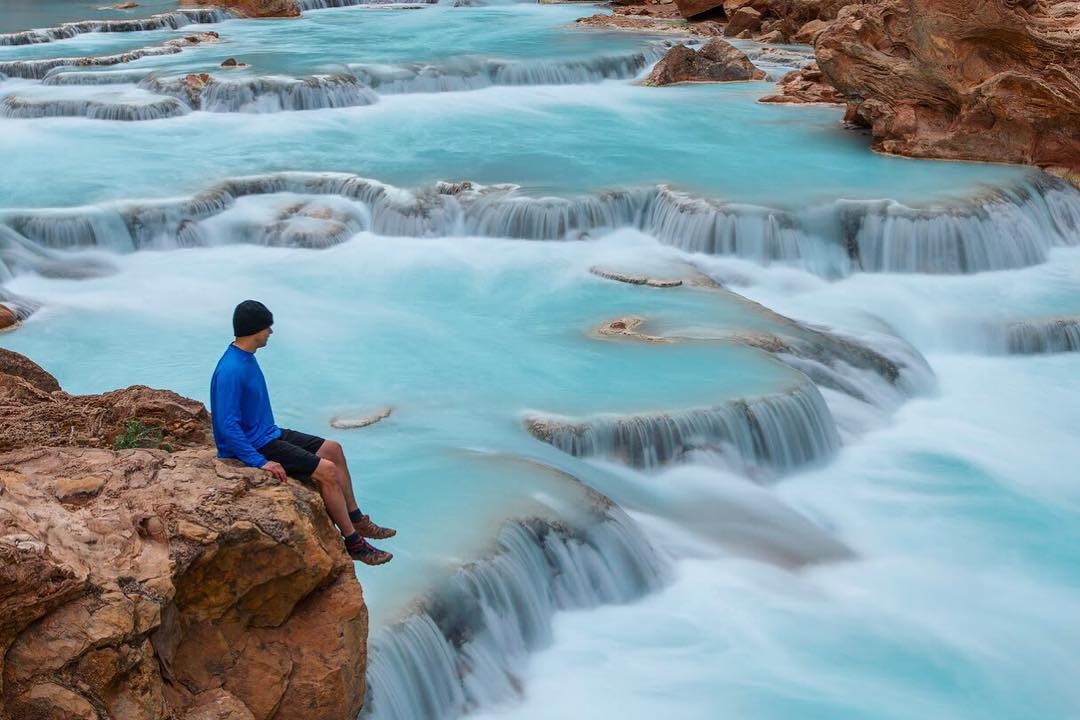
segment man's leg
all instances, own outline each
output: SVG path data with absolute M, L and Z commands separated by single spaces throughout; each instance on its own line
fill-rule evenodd
M 354 494 L 351 477 L 341 445 L 335 441 L 325 440 L 316 453 L 317 456 L 332 463 L 338 471 L 338 483 L 346 503 L 347 510 L 351 513 L 357 510 L 358 506 Z
M 359 533 L 365 537 L 379 540 L 387 539 L 396 535 L 396 530 L 378 525 L 359 509 L 354 494 L 351 478 L 341 445 L 335 441 L 325 440 L 319 448 L 316 455 L 332 463 L 337 469 L 340 486 L 348 509 L 350 518 Z
M 343 536 L 349 537 L 356 531 L 350 519 L 345 497 L 340 484 L 340 471 L 332 461 L 324 458 L 320 460 L 318 465 L 312 475 L 317 484 L 328 513 L 340 530 Z

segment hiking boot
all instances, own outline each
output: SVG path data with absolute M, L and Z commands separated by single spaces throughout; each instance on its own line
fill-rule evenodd
M 384 564 L 390 561 L 393 557 L 391 553 L 377 549 L 361 537 L 356 543 L 347 543 L 346 548 L 349 555 L 352 559 L 372 566 Z
M 381 540 L 390 538 L 396 535 L 396 530 L 382 527 L 373 522 L 367 514 L 361 516 L 359 520 L 352 520 L 355 529 L 362 537 Z

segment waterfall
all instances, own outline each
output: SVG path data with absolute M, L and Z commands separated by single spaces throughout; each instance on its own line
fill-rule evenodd
M 465 58 L 438 65 L 418 63 L 401 65 L 373 65 L 353 64 L 349 67 L 359 80 L 382 94 L 447 92 L 472 90 L 493 86 L 536 85 L 558 85 L 592 83 L 608 79 L 628 79 L 636 77 L 645 69 L 660 59 L 672 43 L 656 41 L 643 51 L 578 60 L 524 62 Z
M 663 241 L 691 252 L 746 257 L 762 262 L 788 261 L 829 277 L 856 271 L 875 272 L 967 273 L 1023 267 L 1043 262 L 1051 246 L 1080 244 L 1080 195 L 1066 183 L 1047 175 L 1036 175 L 1023 185 L 945 207 L 913 208 L 894 201 L 838 201 L 832 208 L 814 208 L 797 212 L 716 203 L 661 188 L 641 225 Z
M 934 375 L 925 359 L 914 347 L 900 339 L 889 336 L 876 336 L 872 339 L 881 349 L 871 347 L 867 338 L 850 338 L 836 331 L 808 327 L 770 312 L 771 317 L 791 326 L 794 332 L 780 336 L 762 332 L 740 332 L 733 337 L 737 342 L 768 352 L 785 364 L 805 374 L 818 386 L 839 392 L 883 410 L 893 410 L 913 395 L 929 391 L 934 385 Z
M 72 71 L 49 72 L 42 80 L 42 84 L 49 86 L 82 86 L 105 85 L 138 83 L 146 78 L 152 72 L 148 70 L 140 71 Z
M 354 77 L 342 74 L 314 76 L 302 79 L 272 76 L 240 80 L 221 80 L 212 76 L 199 90 L 190 89 L 182 78 L 162 79 L 152 76 L 142 80 L 139 87 L 158 94 L 172 96 L 196 109 L 211 112 L 271 112 L 309 110 L 369 105 L 377 101 L 377 96 Z
M 819 391 L 812 383 L 803 382 L 788 391 L 754 398 L 732 400 L 713 407 L 631 415 L 604 415 L 580 420 L 552 417 L 530 416 L 524 422 L 527 432 L 567 453 L 578 457 L 601 456 L 616 459 L 635 467 L 648 468 L 679 460 L 692 451 L 705 450 L 717 452 L 742 465 L 758 465 L 782 472 L 821 460 L 831 455 L 840 445 L 833 419 Z
M 612 191 L 577 197 L 528 197 L 513 186 L 440 183 L 410 191 L 348 174 L 294 172 L 230 179 L 198 195 L 183 199 L 145 203 L 127 202 L 104 207 L 63 210 L 7 211 L 0 219 L 27 237 L 53 247 L 147 246 L 164 247 L 186 245 L 199 233 L 198 225 L 231 207 L 238 197 L 283 193 L 336 195 L 362 205 L 370 220 L 362 229 L 389 236 L 452 236 L 469 235 L 532 240 L 577 240 L 623 227 L 633 227 L 689 252 L 734 255 L 763 263 L 784 262 L 830 278 L 854 272 L 972 272 L 997 269 L 1010 262 L 1023 265 L 1041 261 L 1050 247 L 1080 244 L 1080 193 L 1056 178 L 1034 173 L 1027 182 L 989 197 L 963 201 L 954 206 L 915 209 L 889 202 L 841 201 L 796 212 L 693 198 L 663 186 Z M 121 232 L 125 238 L 102 237 L 94 224 L 78 223 L 78 217 L 114 215 L 109 233 Z M 1003 218 L 1012 218 L 1004 233 L 992 229 Z M 52 225 L 64 225 L 61 239 Z M 881 253 L 884 247 L 896 248 L 896 253 Z
M 44 79 L 49 72 L 57 68 L 68 67 L 107 66 L 131 62 L 143 57 L 173 54 L 181 52 L 181 47 L 174 45 L 155 46 L 107 56 L 56 58 L 0 62 L 0 72 L 11 77 L 38 80 Z
M 104 102 L 86 99 L 66 99 L 30 100 L 14 96 L 8 96 L 0 100 L 0 117 L 23 119 L 58 117 L 82 117 L 90 119 L 118 121 L 145 121 L 176 117 L 189 113 L 189 109 L 179 101 L 171 98 L 148 102 Z
M 1005 341 L 1007 352 L 1014 354 L 1025 354 L 1071 352 L 1080 351 L 1080 317 L 1057 317 L 1040 320 L 1025 320 L 1012 323 L 1007 327 Z
M 107 33 L 148 31 L 157 30 L 175 30 L 190 24 L 210 24 L 222 22 L 233 17 L 232 13 L 216 8 L 180 9 L 173 12 L 157 14 L 145 18 L 106 20 L 90 20 L 66 23 L 52 27 L 0 34 L 0 46 L 11 46 L 46 43 L 58 40 L 69 39 L 81 34 L 97 32 Z
M 201 35 L 195 35 L 166 41 L 159 45 L 145 47 L 111 55 L 101 56 L 51 58 L 28 60 L 4 61 L 0 63 L 0 74 L 25 79 L 44 80 L 50 72 L 59 68 L 80 67 L 104 67 L 127 63 L 146 57 L 168 55 L 182 52 L 183 48 L 218 38 L 216 33 L 209 32 Z
M 495 552 L 488 559 L 465 566 L 428 594 L 415 614 L 373 635 L 368 667 L 368 696 L 362 717 L 374 720 L 439 720 L 519 695 L 527 655 L 550 644 L 552 618 L 556 612 L 632 601 L 662 585 L 664 569 L 650 546 L 620 510 L 611 505 L 587 527 L 577 531 L 560 522 L 538 519 L 506 523 L 498 535 Z

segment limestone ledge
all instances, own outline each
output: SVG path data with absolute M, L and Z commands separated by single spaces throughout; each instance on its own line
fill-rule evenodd
M 209 417 L 202 405 L 165 391 L 137 387 L 83 398 L 65 394 L 51 375 L 18 354 L 0 350 L 0 575 L 0 720 L 205 720 L 261 720 L 295 718 L 339 720 L 356 716 L 363 703 L 368 615 L 352 566 L 317 494 L 294 481 L 278 482 L 267 473 L 219 459 L 205 440 Z M 124 413 L 160 428 L 160 444 L 175 447 L 114 450 L 114 435 L 104 427 Z M 44 413 L 36 424 L 12 422 Z

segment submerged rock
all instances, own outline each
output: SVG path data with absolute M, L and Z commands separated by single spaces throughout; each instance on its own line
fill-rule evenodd
M 3 679 L 0 716 L 46 720 L 171 720 L 175 718 L 242 718 L 339 720 L 357 715 L 363 701 L 367 626 L 366 608 L 350 562 L 317 494 L 293 481 L 280 483 L 263 471 L 216 459 L 213 448 L 194 441 L 208 429 L 208 415 L 200 404 L 163 391 L 137 387 L 89 397 L 68 396 L 48 373 L 18 354 L 0 351 L 0 668 Z M 192 446 L 175 452 L 154 448 L 112 451 L 112 422 L 135 415 L 160 421 L 166 438 Z
M 655 66 L 648 80 L 649 85 L 665 85 L 682 82 L 720 82 L 758 80 L 766 78 L 766 74 L 754 66 L 746 54 L 719 38 L 712 38 L 699 50 L 695 51 L 683 45 L 678 45 L 671 49 Z
M 1080 5 L 1073 2 L 1046 2 L 999 0 L 884 0 L 849 8 L 816 39 L 817 60 L 827 79 L 848 100 L 847 120 L 871 128 L 876 150 L 917 157 L 998 161 L 1062 167 L 1080 171 Z
M 340 415 L 333 418 L 330 422 L 331 427 L 338 429 L 357 429 L 370 426 L 388 417 L 392 414 L 392 408 L 388 407 L 384 407 L 370 413 L 356 416 L 348 415 Z
M 671 288 L 683 285 L 683 280 L 679 279 L 662 279 L 638 274 L 626 273 L 599 267 L 591 267 L 590 273 L 602 278 L 635 285 L 644 285 L 657 288 Z

